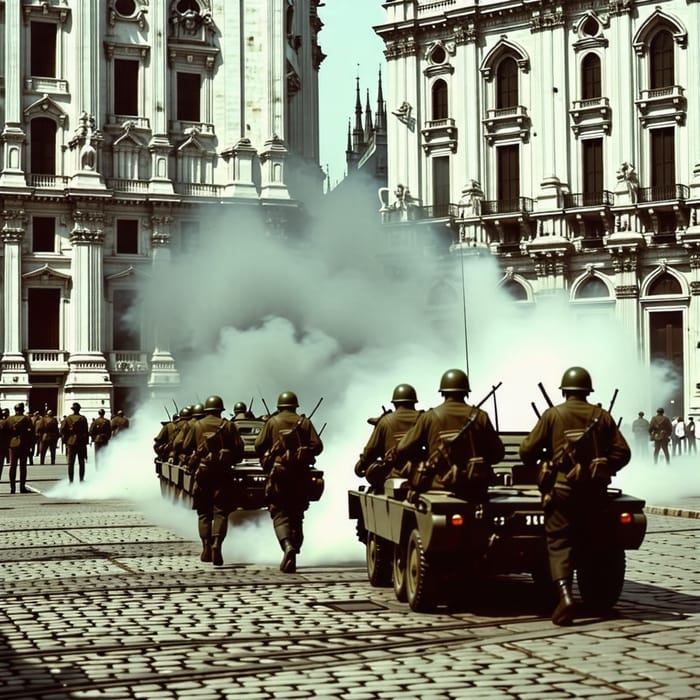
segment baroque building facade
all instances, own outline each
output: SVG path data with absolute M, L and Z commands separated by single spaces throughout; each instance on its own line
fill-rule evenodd
M 667 403 L 675 415 L 700 412 L 700 94 L 694 82 L 700 71 L 700 3 L 695 0 L 620 0 L 513 2 L 509 0 L 387 0 L 385 21 L 375 29 L 385 43 L 388 159 L 388 186 L 382 193 L 381 218 L 394 232 L 423 227 L 446 232 L 452 253 L 493 255 L 499 264 L 502 286 L 518 304 L 531 305 L 553 295 L 563 295 L 570 303 L 572 323 L 579 314 L 600 314 L 616 320 L 637 337 L 640 358 L 646 363 L 662 362 L 678 386 Z
M 21 399 L 37 410 L 50 408 L 64 414 L 75 399 L 86 412 L 128 406 L 139 393 L 172 396 L 180 375 L 167 338 L 152 317 L 129 321 L 138 300 L 139 282 L 197 246 L 202 218 L 214 209 L 228 208 L 228 221 L 252 209 L 269 228 L 285 233 L 302 212 L 294 188 L 311 186 L 321 192 L 323 179 L 318 156 L 318 70 L 324 56 L 317 40 L 322 24 L 317 15 L 318 0 L 5 0 L 0 3 L 0 123 L 0 162 L 2 313 L 0 328 L 0 403 L 4 408 Z

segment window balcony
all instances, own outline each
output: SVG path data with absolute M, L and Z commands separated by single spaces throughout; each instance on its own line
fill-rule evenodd
M 678 201 L 683 201 L 688 199 L 690 192 L 689 187 L 681 184 L 670 185 L 640 188 L 638 192 L 638 203 L 644 203 Z
M 421 131 L 424 140 L 423 149 L 425 153 L 429 153 L 432 149 L 440 147 L 449 147 L 452 152 L 455 152 L 457 148 L 457 135 L 458 131 L 455 125 L 455 120 L 451 118 L 446 118 L 442 119 L 432 120 L 426 122 L 424 127 Z
M 582 193 L 565 193 L 563 196 L 563 209 L 573 209 L 593 207 L 596 208 L 614 206 L 614 194 L 606 189 L 598 192 Z
M 38 372 L 42 371 L 53 372 L 67 372 L 69 368 L 68 365 L 68 359 L 69 353 L 62 350 L 46 350 L 37 349 L 26 351 L 25 355 L 29 366 L 29 372 Z
M 573 100 L 572 107 L 569 111 L 572 125 L 571 128 L 575 135 L 578 136 L 583 133 L 591 133 L 596 132 L 605 134 L 609 132 L 611 125 L 611 109 L 609 105 L 609 101 L 607 97 L 599 97 L 583 100 Z
M 394 207 L 386 209 L 382 211 L 383 219 L 383 223 L 397 223 L 407 221 L 412 222 L 419 221 L 428 222 L 436 220 L 446 220 L 453 221 L 457 219 L 459 215 L 459 206 L 456 204 L 444 204 L 424 206 L 416 205 L 412 204 L 405 208 Z
M 174 191 L 178 194 L 189 196 L 196 196 L 221 197 L 224 190 L 224 186 L 211 184 L 199 183 L 174 183 Z
M 481 216 L 512 214 L 529 213 L 533 211 L 534 207 L 534 203 L 533 199 L 526 197 L 519 197 L 515 198 L 502 200 L 486 200 L 481 202 Z
M 48 174 L 29 174 L 27 177 L 29 187 L 48 189 L 63 190 L 68 186 L 70 177 Z
M 131 193 L 146 194 L 149 190 L 149 182 L 144 180 L 118 179 L 107 179 L 106 182 L 108 188 L 120 193 Z
M 139 373 L 145 373 L 149 371 L 148 362 L 148 354 L 138 351 L 114 351 L 107 354 L 110 372 L 130 374 Z
M 184 134 L 187 129 L 195 129 L 200 136 L 214 136 L 215 134 L 214 124 L 212 124 L 196 121 L 191 121 L 178 120 L 171 122 L 171 130 L 180 134 Z
M 68 94 L 68 85 L 67 80 L 51 77 L 29 77 L 25 79 L 25 90 L 29 92 L 34 92 L 42 94 L 59 94 L 64 95 Z
M 661 122 L 667 123 L 671 120 L 679 124 L 685 123 L 687 108 L 687 101 L 684 95 L 684 89 L 680 86 L 674 85 L 660 88 L 640 90 L 640 98 L 635 101 L 640 114 L 640 120 L 643 127 Z
M 488 109 L 486 118 L 482 122 L 484 126 L 486 139 L 491 144 L 502 139 L 512 138 L 516 134 L 523 142 L 529 137 L 530 119 L 527 112 L 527 108 L 521 105 L 512 107 L 493 109 Z
M 142 117 L 129 115 L 111 114 L 107 114 L 107 125 L 112 127 L 116 126 L 121 128 L 125 122 L 133 122 L 135 128 L 145 130 L 150 130 L 150 120 L 146 117 Z

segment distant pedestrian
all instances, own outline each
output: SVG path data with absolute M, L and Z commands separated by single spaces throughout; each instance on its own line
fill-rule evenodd
M 682 416 L 677 416 L 673 425 L 672 448 L 672 452 L 673 456 L 680 455 L 683 453 L 686 429 L 685 431 L 685 423 Z
M 651 419 L 649 429 L 650 436 L 654 443 L 654 451 L 653 456 L 655 465 L 658 461 L 658 455 L 660 451 L 663 451 L 666 463 L 670 464 L 670 457 L 668 448 L 668 444 L 672 431 L 671 421 L 664 414 L 664 409 L 660 407 L 657 411 L 656 415 Z
M 649 434 L 649 421 L 644 417 L 645 415 L 643 411 L 638 412 L 638 418 L 633 421 L 632 425 L 632 429 L 635 441 L 635 450 L 641 455 L 647 455 L 648 451 L 648 444 L 650 439 Z
M 686 424 L 686 434 L 687 450 L 689 454 L 691 452 L 696 453 L 696 446 L 695 425 L 694 420 L 692 416 L 690 416 Z

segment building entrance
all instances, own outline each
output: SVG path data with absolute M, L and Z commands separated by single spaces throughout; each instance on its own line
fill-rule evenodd
M 670 390 L 667 394 L 666 404 L 664 408 L 669 417 L 680 416 L 685 414 L 683 398 L 684 383 L 683 360 L 683 315 L 682 310 L 676 311 L 660 311 L 650 313 L 650 359 L 652 363 L 656 363 L 663 367 L 665 374 L 664 378 Z

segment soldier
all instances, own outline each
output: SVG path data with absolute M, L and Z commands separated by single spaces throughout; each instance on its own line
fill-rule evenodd
M 177 430 L 173 437 L 168 456 L 168 460 L 174 463 L 181 461 L 184 458 L 183 445 L 193 420 L 192 413 L 193 406 L 189 405 L 182 408 L 179 413 L 180 419 L 177 425 Z
M 421 413 L 414 408 L 418 398 L 414 387 L 408 384 L 400 384 L 393 390 L 392 401 L 396 410 L 387 412 L 376 421 L 374 429 L 355 467 L 355 474 L 360 477 L 365 476 L 373 488 L 380 488 L 386 479 L 393 474 L 398 475 L 395 465 L 396 445 L 400 440 L 416 422 Z
M 260 458 L 263 468 L 268 474 L 266 493 L 276 535 L 284 553 L 279 569 L 285 573 L 294 573 L 296 569 L 296 556 L 300 551 L 303 541 L 303 519 L 310 502 L 310 474 L 309 467 L 315 463 L 315 457 L 322 452 L 323 444 L 310 419 L 297 415 L 298 401 L 296 394 L 290 390 L 279 394 L 276 413 L 269 417 L 255 443 L 255 451 Z
M 31 492 L 26 488 L 27 468 L 27 460 L 30 449 L 33 443 L 33 424 L 30 417 L 24 414 L 24 403 L 20 402 L 14 406 L 14 415 L 7 418 L 7 427 L 10 437 L 9 446 L 10 468 L 10 493 L 15 494 L 16 488 L 17 465 L 19 465 L 20 493 L 27 493 Z
M 644 416 L 646 415 L 641 410 L 638 414 L 638 418 L 633 421 L 632 426 L 632 430 L 635 440 L 635 447 L 639 453 L 645 455 L 648 453 L 649 432 L 649 421 Z
M 442 375 L 439 391 L 445 400 L 442 404 L 421 414 L 416 423 L 400 441 L 396 450 L 398 463 L 410 461 L 418 467 L 410 470 L 409 480 L 414 493 L 431 489 L 449 490 L 471 500 L 482 501 L 486 498 L 489 483 L 493 480 L 492 466 L 503 458 L 505 449 L 486 412 L 465 402 L 470 390 L 469 378 L 461 369 L 450 369 Z
M 559 601 L 552 615 L 552 622 L 557 625 L 570 625 L 575 615 L 575 607 L 571 588 L 575 557 L 585 543 L 584 537 L 591 531 L 592 519 L 598 517 L 606 499 L 607 487 L 612 476 L 629 462 L 631 454 L 629 447 L 610 414 L 602 408 L 588 403 L 587 397 L 593 390 L 590 374 L 583 367 L 571 367 L 564 372 L 560 387 L 565 401 L 546 410 L 530 433 L 521 444 L 520 455 L 525 465 L 533 468 L 539 463 L 538 485 L 543 496 L 544 519 L 551 576 L 557 587 Z
M 89 430 L 89 434 L 94 447 L 95 467 L 97 469 L 99 465 L 98 459 L 98 454 L 103 448 L 107 446 L 112 435 L 112 430 L 110 421 L 105 418 L 105 413 L 104 409 L 99 409 L 97 418 L 92 420 Z
M 123 410 L 118 410 L 116 415 L 111 420 L 111 435 L 115 438 L 118 434 L 118 433 L 129 428 L 129 419 L 124 416 Z
M 664 415 L 664 409 L 659 407 L 655 415 L 650 422 L 648 431 L 654 443 L 654 454 L 653 452 L 654 463 L 657 464 L 659 452 L 663 451 L 666 463 L 670 465 L 670 457 L 668 447 L 669 440 L 672 433 L 672 427 L 671 422 L 668 417 Z
M 0 412 L 0 480 L 2 477 L 2 472 L 5 464 L 9 462 L 9 440 L 10 442 L 9 432 L 7 426 L 7 420 L 9 417 L 9 409 L 3 409 Z
M 232 497 L 233 480 L 230 468 L 242 459 L 244 451 L 243 443 L 233 422 L 221 417 L 225 407 L 220 396 L 213 395 L 206 399 L 203 406 L 204 416 L 196 422 L 194 429 L 188 432 L 183 447 L 185 454 L 192 453 L 194 468 L 193 508 L 198 513 L 198 529 L 203 547 L 200 559 L 204 562 L 211 562 L 216 566 L 223 565 L 221 546 L 227 533 Z
M 79 465 L 79 480 L 83 483 L 85 476 L 85 464 L 87 453 L 87 446 L 89 439 L 89 428 L 86 417 L 80 414 L 81 405 L 75 401 L 71 406 L 73 413 L 65 418 L 61 426 L 61 431 L 62 439 L 67 448 L 68 470 L 69 483 L 73 483 L 75 462 L 77 457 Z
M 173 441 L 178 431 L 178 425 L 180 418 L 180 414 L 173 414 L 170 421 L 164 421 L 161 423 L 162 427 L 158 434 L 154 439 L 154 443 L 153 448 L 159 460 L 163 461 L 167 461 L 169 452 Z
M 248 409 L 247 405 L 243 402 L 237 402 L 234 406 L 232 420 L 236 421 L 239 420 L 254 420 L 255 418 L 254 414 L 250 411 Z
M 47 451 L 50 451 L 50 463 L 55 466 L 56 460 L 56 453 L 59 434 L 59 425 L 57 420 L 50 408 L 46 413 L 37 429 L 37 435 L 40 441 L 40 464 L 44 466 Z

